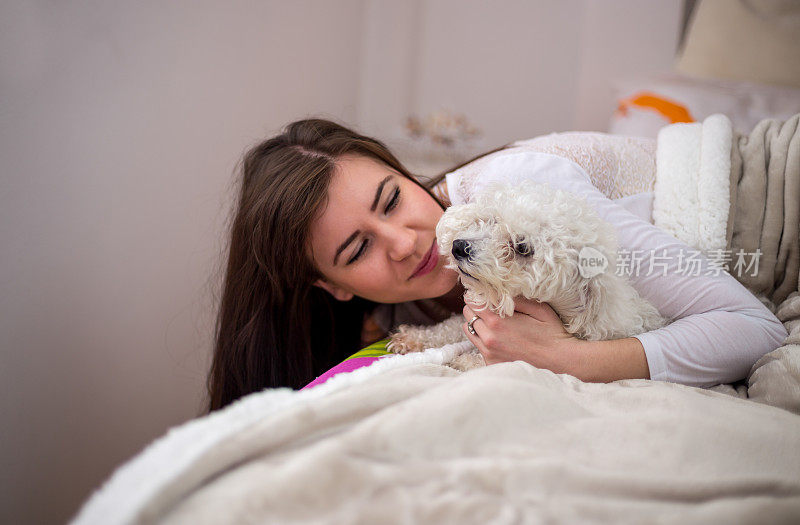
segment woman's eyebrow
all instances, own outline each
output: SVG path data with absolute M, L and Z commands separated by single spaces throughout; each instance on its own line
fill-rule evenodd
M 336 266 L 339 256 L 344 249 L 361 233 L 360 230 L 357 230 L 348 237 L 338 248 L 336 252 L 335 256 L 333 260 L 333 265 Z
M 381 195 L 383 188 L 388 181 L 392 179 L 393 175 L 389 175 L 382 180 L 379 185 L 377 189 L 375 197 L 370 209 L 371 211 L 375 211 L 380 200 Z

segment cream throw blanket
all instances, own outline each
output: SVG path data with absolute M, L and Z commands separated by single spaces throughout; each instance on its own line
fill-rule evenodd
M 715 392 L 664 382 L 629 380 L 608 384 L 590 384 L 520 362 L 505 363 L 461 373 L 441 365 L 463 349 L 455 346 L 388 358 L 305 391 L 269 390 L 248 396 L 219 412 L 176 428 L 118 471 L 82 510 L 75 524 L 163 523 L 167 524 L 334 523 L 392 524 L 407 523 L 463 524 L 510 523 L 797 523 L 800 518 L 800 417 L 788 411 Z

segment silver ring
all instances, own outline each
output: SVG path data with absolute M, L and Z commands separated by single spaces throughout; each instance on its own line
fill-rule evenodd
M 473 324 L 476 320 L 480 319 L 479 316 L 475 315 L 469 322 L 468 320 L 467 326 L 469 333 L 473 335 L 477 335 L 475 330 L 473 326 Z

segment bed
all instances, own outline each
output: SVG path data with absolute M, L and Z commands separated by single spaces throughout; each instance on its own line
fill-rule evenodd
M 226 408 L 172 429 L 122 466 L 86 502 L 72 523 L 83 524 L 412 523 L 800 523 L 800 294 L 781 306 L 790 337 L 783 346 L 759 359 L 743 382 L 704 389 L 651 380 L 625 380 L 607 384 L 587 383 L 516 360 L 462 373 L 444 365 L 465 349 L 465 342 L 406 355 L 388 355 L 384 340 L 357 353 L 300 390 L 269 389 L 246 396 Z M 800 110 L 800 84 L 779 89 L 740 78 L 698 78 L 697 51 L 705 44 L 689 33 L 680 73 L 621 80 L 617 86 L 618 109 L 609 128 L 614 133 L 653 137 L 665 123 L 701 121 L 716 111 L 730 115 L 735 130 L 746 131 L 763 117 L 785 118 Z M 695 26 L 715 19 L 720 2 L 701 2 Z M 776 71 L 786 74 L 785 61 Z
M 790 294 L 784 289 L 774 306 L 789 335 L 783 346 L 757 360 L 745 381 L 703 389 L 652 380 L 626 380 L 594 385 L 517 360 L 463 372 L 445 366 L 470 343 L 461 343 L 405 355 L 386 355 L 384 341 L 360 351 L 301 390 L 269 389 L 249 395 L 219 411 L 172 429 L 119 469 L 89 499 L 74 520 L 74 524 L 421 523 L 800 523 L 800 291 L 795 268 Z M 659 184 L 660 162 L 654 193 L 684 191 L 689 183 L 710 188 L 702 176 L 724 182 L 733 168 L 728 154 L 726 168 L 715 172 L 703 163 L 706 138 L 715 136 L 705 127 L 725 123 L 729 146 L 732 130 L 721 115 L 677 129 L 704 138 L 691 153 L 674 152 L 675 159 L 702 159 L 694 174 L 683 165 L 680 184 Z M 662 211 L 663 225 L 688 244 L 726 245 L 726 217 L 719 216 L 709 238 L 690 238 L 709 219 Z M 786 181 L 800 181 L 800 163 L 783 162 L 794 171 L 776 174 Z M 711 200 L 728 200 L 728 186 L 716 186 L 709 193 Z M 773 207 L 750 196 L 741 202 L 761 209 Z M 800 140 L 791 139 L 794 152 L 800 152 Z M 799 184 L 786 197 L 796 200 Z
M 782 346 L 759 359 L 743 382 L 703 389 L 652 380 L 626 380 L 597 385 L 514 361 L 462 372 L 445 366 L 470 343 L 461 343 L 405 355 L 386 355 L 384 341 L 360 351 L 301 390 L 269 389 L 246 396 L 222 410 L 174 428 L 119 469 L 83 506 L 74 524 L 412 523 L 746 523 L 800 523 L 800 289 L 778 305 L 777 314 L 790 334 Z
M 89 499 L 73 522 L 77 524 L 418 523 L 797 523 L 800 519 L 800 288 L 774 306 L 789 335 L 782 346 L 758 359 L 743 382 L 704 389 L 652 380 L 624 380 L 606 384 L 588 383 L 516 360 L 462 372 L 446 366 L 471 343 L 459 343 L 405 355 L 386 355 L 384 341 L 362 350 L 300 390 L 269 389 L 246 396 L 224 409 L 173 429 L 123 466 Z M 676 152 L 677 159 L 712 158 L 702 148 L 720 146 L 711 129 L 724 124 L 730 147 L 731 125 L 722 115 L 674 129 L 702 137 L 700 142 L 677 140 L 697 153 Z M 693 173 L 680 163 L 682 186 L 726 179 L 732 163 L 715 170 L 701 161 Z M 696 239 L 700 242 L 725 243 L 725 217 L 719 216 L 721 236 Z M 712 202 L 729 195 L 725 188 L 704 192 Z M 800 181 L 800 165 L 795 165 L 784 179 Z M 656 198 L 672 189 L 656 180 Z M 680 238 L 691 233 L 691 228 L 672 232 Z M 746 201 L 763 209 L 764 203 L 751 198 Z M 800 152 L 800 141 L 792 141 L 793 151 Z M 698 210 L 708 204 L 700 198 Z
M 800 292 L 796 264 L 793 273 L 785 272 L 780 290 L 766 290 L 789 335 L 782 346 L 758 359 L 743 382 L 703 389 L 652 380 L 626 380 L 596 385 L 516 361 L 460 372 L 446 365 L 470 343 L 460 343 L 405 355 L 387 355 L 384 341 L 362 350 L 300 390 L 268 389 L 245 397 L 223 409 L 175 428 L 118 469 L 81 509 L 74 524 L 421 523 L 800 523 Z M 737 194 L 726 185 L 710 186 L 709 181 L 727 182 L 733 164 L 729 153 L 717 157 L 704 153 L 707 146 L 717 151 L 722 134 L 731 149 L 732 124 L 723 116 L 711 116 L 703 122 L 667 128 L 681 133 L 659 133 L 654 215 L 660 209 L 663 227 L 688 244 L 703 248 L 725 245 L 727 216 L 704 217 L 658 206 L 660 193 L 687 191 L 691 184 L 707 189 L 697 194 L 697 211 Z M 799 116 L 795 118 L 789 156 L 769 149 L 771 162 L 782 157 L 785 171 L 768 174 L 786 182 L 787 210 L 800 208 L 800 162 L 785 162 L 786 157 L 800 160 Z M 660 182 L 665 137 L 691 149 L 672 153 L 680 172 Z M 741 201 L 756 211 L 775 207 L 750 195 Z M 787 251 L 795 264 L 799 258 L 796 232 Z M 743 210 L 740 205 L 732 219 L 734 234 Z M 691 237 L 701 225 L 710 236 Z M 702 140 L 683 141 L 683 132 Z

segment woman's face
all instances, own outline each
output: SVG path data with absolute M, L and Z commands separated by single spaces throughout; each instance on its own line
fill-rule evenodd
M 437 202 L 419 186 L 382 163 L 367 157 L 347 156 L 339 160 L 329 187 L 327 206 L 319 212 L 310 229 L 310 250 L 315 265 L 325 278 L 315 283 L 340 300 L 348 300 L 355 295 L 380 303 L 395 303 L 441 296 L 451 290 L 457 282 L 457 272 L 445 268 L 445 258 L 439 256 L 434 229 L 443 212 Z

